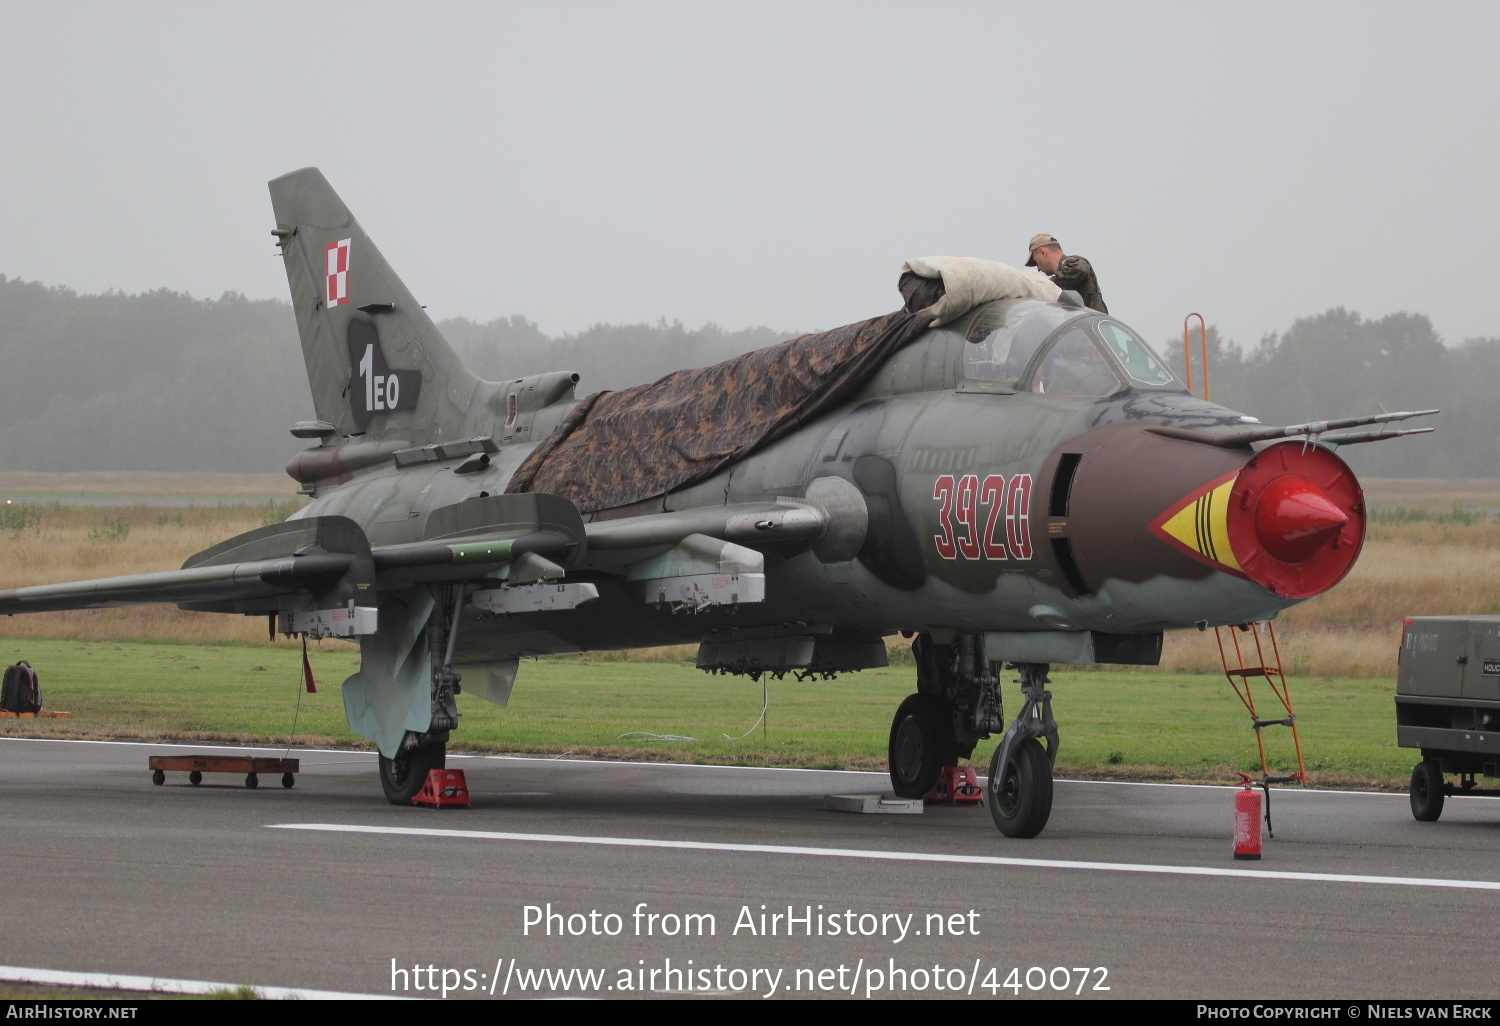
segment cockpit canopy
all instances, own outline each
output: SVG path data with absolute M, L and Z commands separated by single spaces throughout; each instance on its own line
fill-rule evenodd
M 1128 387 L 1178 390 L 1184 387 L 1145 341 L 1120 322 L 1086 309 L 1034 300 L 1007 300 L 989 304 L 980 310 L 965 330 L 964 377 L 984 390 L 1003 392 L 1028 391 L 1056 396 L 1105 397 Z

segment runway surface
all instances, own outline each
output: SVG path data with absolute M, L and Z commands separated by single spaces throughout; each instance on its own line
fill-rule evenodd
M 474 805 L 465 811 L 391 807 L 381 797 L 373 754 L 295 751 L 304 769 L 290 791 L 267 777 L 252 791 L 237 776 L 211 775 L 196 788 L 180 773 L 153 787 L 147 755 L 248 751 L 208 747 L 0 739 L 0 861 L 6 876 L 0 963 L 12 966 L 386 995 L 467 997 L 663 993 L 797 996 L 1135 998 L 1493 998 L 1500 989 L 1485 962 L 1500 911 L 1500 800 L 1451 798 L 1439 824 L 1415 823 L 1403 795 L 1274 791 L 1274 832 L 1259 864 L 1231 860 L 1231 789 L 1059 781 L 1048 830 L 1031 842 L 1002 838 L 983 809 L 929 807 L 923 815 L 875 816 L 824 811 L 823 795 L 884 790 L 884 775 L 490 757 L 449 757 L 466 774 Z

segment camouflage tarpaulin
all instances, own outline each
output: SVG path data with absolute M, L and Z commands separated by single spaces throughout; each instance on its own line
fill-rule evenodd
M 710 367 L 675 372 L 655 382 L 618 391 L 596 393 L 585 398 L 520 467 L 507 488 L 511 492 L 535 491 L 566 496 L 586 513 L 624 506 L 658 496 L 702 479 L 850 399 L 889 356 L 926 329 L 932 317 L 910 313 L 930 305 L 941 295 L 941 283 L 907 274 L 901 283 L 907 309 L 821 333 L 802 336 Z

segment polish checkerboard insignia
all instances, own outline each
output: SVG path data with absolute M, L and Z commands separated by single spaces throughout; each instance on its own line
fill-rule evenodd
M 328 243 L 326 250 L 327 305 L 331 307 L 345 304 L 348 300 L 348 279 L 349 259 L 351 238 Z

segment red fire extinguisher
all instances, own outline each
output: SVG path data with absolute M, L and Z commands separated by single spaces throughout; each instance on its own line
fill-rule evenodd
M 1243 782 L 1243 788 L 1236 792 L 1234 803 L 1234 860 L 1259 860 L 1261 856 L 1261 799 L 1254 789 L 1254 782 L 1247 774 L 1238 773 Z

